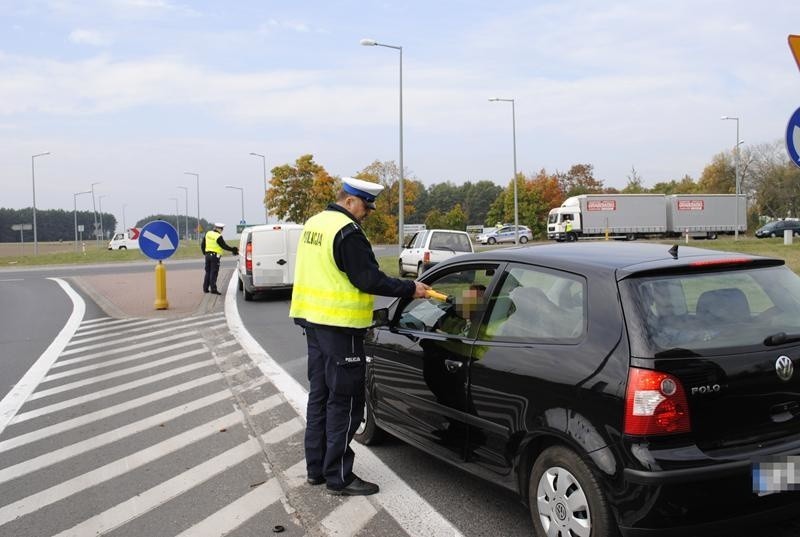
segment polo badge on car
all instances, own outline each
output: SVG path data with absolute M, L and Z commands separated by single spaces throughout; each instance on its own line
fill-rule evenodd
M 781 380 L 786 381 L 790 380 L 793 374 L 793 361 L 788 357 L 784 355 L 778 357 L 775 364 L 776 373 Z

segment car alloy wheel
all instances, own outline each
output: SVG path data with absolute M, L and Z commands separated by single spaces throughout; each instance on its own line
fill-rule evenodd
M 537 537 L 564 536 L 587 536 L 591 535 L 606 536 L 616 535 L 616 526 L 600 486 L 590 468 L 574 451 L 562 446 L 553 446 L 543 451 L 533 465 L 529 483 L 529 507 Z
M 493 245 L 497 242 L 495 238 L 493 237 L 489 237 L 487 241 L 487 242 L 489 245 Z

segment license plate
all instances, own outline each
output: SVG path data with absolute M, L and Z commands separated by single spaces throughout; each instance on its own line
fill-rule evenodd
M 752 482 L 753 492 L 760 496 L 783 492 L 800 490 L 800 456 L 784 456 L 780 457 L 771 457 L 753 462 L 752 471 Z

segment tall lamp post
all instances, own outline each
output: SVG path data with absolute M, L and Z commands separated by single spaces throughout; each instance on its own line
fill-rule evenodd
M 78 235 L 77 212 L 77 197 L 80 195 L 93 193 L 89 190 L 85 191 L 74 193 L 74 232 L 74 236 L 75 252 L 78 253 Z
M 188 187 L 184 186 L 178 186 L 177 188 L 184 190 L 185 194 L 185 240 L 189 240 L 188 217 Z
M 126 208 L 126 204 L 122 204 L 122 222 L 123 224 L 122 229 L 123 233 L 127 233 L 126 218 L 126 214 L 125 210 Z
M 372 39 L 361 39 L 360 44 L 364 46 L 377 46 L 394 49 L 399 51 L 399 169 L 399 177 L 398 194 L 399 198 L 398 219 L 398 228 L 399 252 L 402 252 L 404 236 L 404 175 L 403 152 L 403 107 L 402 58 L 402 46 L 391 45 L 380 43 Z
M 34 255 L 38 255 L 38 246 L 37 227 L 36 204 L 35 174 L 35 168 L 34 164 L 35 158 L 43 156 L 50 155 L 50 151 L 38 154 L 32 155 L 31 159 L 32 171 L 32 192 L 33 196 L 32 219 L 33 228 L 34 250 Z
M 99 215 L 100 228 L 100 232 L 103 239 L 104 241 L 106 238 L 104 232 L 103 218 L 102 203 L 102 199 L 108 195 L 99 195 L 98 198 L 98 202 L 100 217 Z
M 180 235 L 180 220 L 179 205 L 178 198 L 176 197 L 172 197 L 168 199 L 175 201 L 176 230 L 178 234 L 179 237 Z
M 235 189 L 240 191 L 241 203 L 241 223 L 243 224 L 247 221 L 245 220 L 244 207 L 244 188 L 231 185 L 225 185 L 225 188 L 231 189 Z
M 195 176 L 196 180 L 197 190 L 196 195 L 197 193 L 197 219 L 196 226 L 197 236 L 199 240 L 200 234 L 200 201 L 199 174 L 191 172 L 184 172 L 184 174 L 191 175 Z
M 102 182 L 91 182 L 91 187 L 93 211 L 93 222 L 94 228 L 93 233 L 95 237 L 96 242 L 96 246 L 98 246 L 98 237 L 97 233 L 98 229 L 97 210 L 95 201 L 94 186 Z
M 492 98 L 488 101 L 495 102 L 510 102 L 512 106 L 512 128 L 513 150 L 513 164 L 514 168 L 513 183 L 514 207 L 515 244 L 519 244 L 518 200 L 517 173 L 516 147 L 515 110 L 515 99 L 497 98 Z
M 266 156 L 258 153 L 252 152 L 249 154 L 253 156 L 261 157 L 262 161 L 263 169 L 264 193 L 265 220 L 265 224 L 268 224 L 268 216 L 267 201 L 266 197 L 267 193 L 267 186 L 266 163 Z
M 738 240 L 739 228 L 739 208 L 740 188 L 739 165 L 739 154 L 740 136 L 739 132 L 740 118 L 731 116 L 721 116 L 721 120 L 736 120 L 736 143 L 734 148 L 735 168 L 735 194 L 736 198 L 735 221 L 735 240 Z

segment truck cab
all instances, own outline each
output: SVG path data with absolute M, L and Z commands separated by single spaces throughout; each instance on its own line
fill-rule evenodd
M 109 242 L 107 249 L 114 250 L 139 249 L 138 239 L 140 230 L 137 228 L 133 228 L 121 233 L 116 233 Z
M 548 239 L 560 242 L 565 241 L 572 241 L 576 240 L 581 229 L 581 215 L 577 207 L 567 207 L 563 206 L 552 209 L 549 213 L 547 224 L 547 233 Z M 570 233 L 567 232 L 567 225 L 568 221 L 572 223 Z

